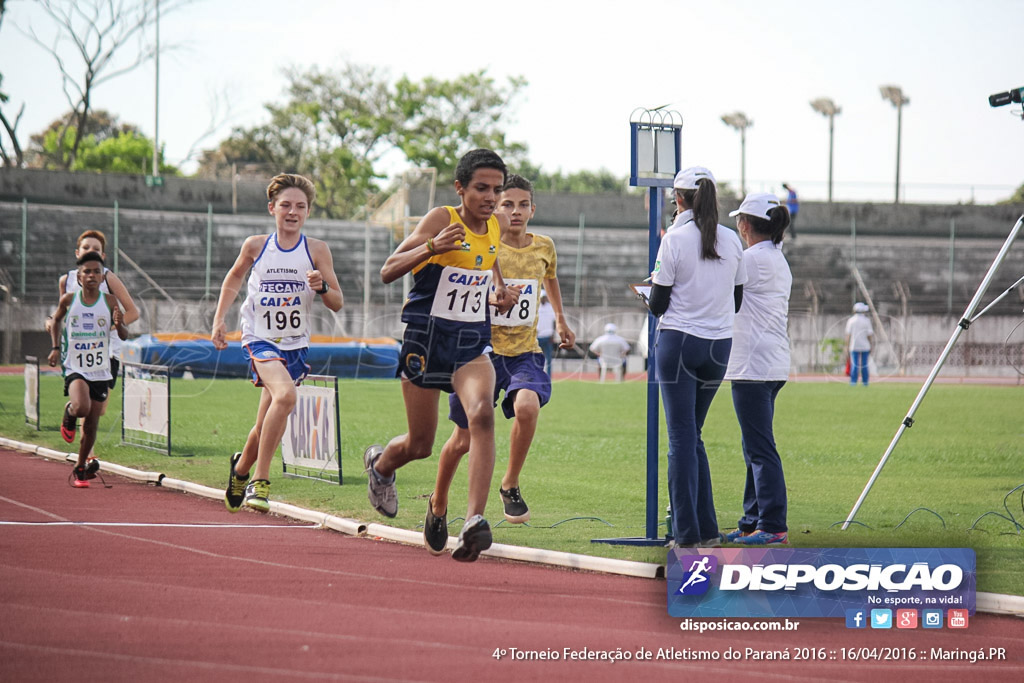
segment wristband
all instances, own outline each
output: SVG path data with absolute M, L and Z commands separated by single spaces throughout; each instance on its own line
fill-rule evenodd
M 60 350 L 60 347 L 58 346 L 53 346 L 52 348 L 51 346 L 51 351 L 54 350 Z
M 437 253 L 433 245 L 433 238 L 428 238 L 426 242 L 426 245 L 428 249 L 432 254 L 437 255 Z
M 318 290 L 317 291 L 318 294 L 323 295 L 329 292 L 330 290 L 330 286 L 325 282 L 327 281 L 322 281 L 322 288 Z

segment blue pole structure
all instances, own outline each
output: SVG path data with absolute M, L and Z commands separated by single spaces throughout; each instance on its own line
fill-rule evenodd
M 658 384 L 656 375 L 655 350 L 654 342 L 657 319 L 648 311 L 648 368 L 647 391 L 647 445 L 646 486 L 647 493 L 646 510 L 646 530 L 647 538 L 652 539 L 658 538 L 659 444 L 659 419 L 660 413 Z M 663 213 L 664 194 L 662 187 L 649 187 L 649 247 L 648 272 L 653 272 L 660 244 L 661 217 Z
M 630 185 L 648 187 L 649 237 L 649 254 L 646 278 L 654 269 L 661 241 L 662 218 L 664 209 L 664 190 L 672 187 L 674 177 L 681 167 L 681 139 L 682 117 L 676 112 L 663 109 L 649 110 L 640 108 L 634 111 L 630 121 L 631 154 Z M 659 534 L 659 456 L 660 418 L 659 387 L 656 374 L 655 337 L 656 319 L 648 311 L 648 364 L 646 429 L 647 433 L 645 479 L 646 486 L 645 537 L 591 539 L 596 543 L 650 546 L 664 545 L 666 539 Z

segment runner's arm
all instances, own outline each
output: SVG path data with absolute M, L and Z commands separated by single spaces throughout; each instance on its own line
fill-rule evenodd
M 106 280 L 111 294 L 115 297 L 117 302 L 123 309 L 122 319 L 124 324 L 128 325 L 138 320 L 139 316 L 139 311 L 127 289 L 120 278 L 110 270 L 106 275 Z
M 393 282 L 411 271 L 418 265 L 434 255 L 454 250 L 456 243 L 461 241 L 465 236 L 465 228 L 459 224 L 450 222 L 448 211 L 445 207 L 436 207 L 429 212 L 420 221 L 412 233 L 401 242 L 382 267 L 380 272 L 382 281 L 386 284 Z
M 252 266 L 258 256 L 267 237 L 266 235 L 256 235 L 246 239 L 241 248 L 239 255 L 223 280 L 219 296 L 211 333 L 211 339 L 216 349 L 221 350 L 227 348 L 225 315 L 235 300 L 241 288 L 245 274 Z
M 325 284 L 329 287 L 328 291 L 320 295 L 325 306 L 335 312 L 341 309 L 344 303 L 343 293 L 334 270 L 333 259 L 329 246 L 321 240 L 308 239 L 313 259 L 314 270 L 307 274 L 307 279 L 310 287 L 319 294 Z
M 556 276 L 551 278 L 545 278 L 544 282 L 545 290 L 556 315 L 556 331 L 559 336 L 560 340 L 559 348 L 569 349 L 573 347 L 575 343 L 575 333 L 569 326 L 564 316 L 562 299 L 561 295 L 559 282 Z

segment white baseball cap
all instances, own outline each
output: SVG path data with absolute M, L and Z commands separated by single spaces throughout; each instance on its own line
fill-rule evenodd
M 674 179 L 673 188 L 681 190 L 693 190 L 698 189 L 698 184 L 699 180 L 706 178 L 710 179 L 717 189 L 717 185 L 714 177 L 710 170 L 704 167 L 695 166 L 683 170 L 677 173 Z
M 780 201 L 773 193 L 748 193 L 738 209 L 729 213 L 730 218 L 743 214 L 765 219 L 770 219 L 770 211 L 775 208 L 781 205 Z
M 615 333 L 617 330 L 617 326 L 613 323 L 609 323 L 605 325 L 605 332 L 609 334 Z
M 854 304 L 853 311 L 856 313 L 866 313 L 870 311 L 868 305 L 862 302 L 858 302 Z

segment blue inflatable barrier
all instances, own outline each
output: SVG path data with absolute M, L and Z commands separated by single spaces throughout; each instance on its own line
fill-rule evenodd
M 249 377 L 249 362 L 239 341 L 229 341 L 227 350 L 217 351 L 209 340 L 194 338 L 177 338 L 173 335 L 144 335 L 124 343 L 122 357 L 126 362 L 170 366 L 172 376 L 181 377 L 187 370 L 195 377 Z M 311 343 L 307 359 L 311 374 L 334 376 L 341 378 L 395 378 L 400 347 L 397 342 L 387 343 L 380 340 L 356 340 L 348 341 Z

